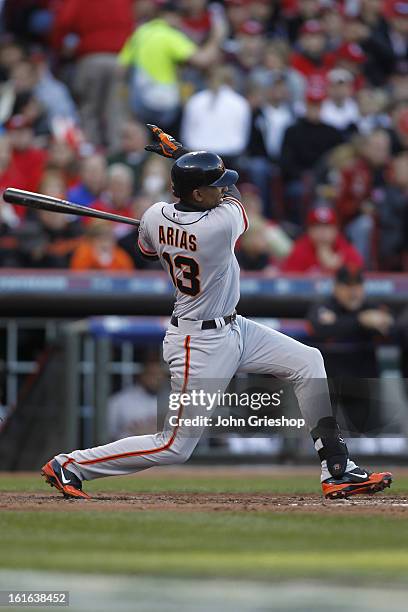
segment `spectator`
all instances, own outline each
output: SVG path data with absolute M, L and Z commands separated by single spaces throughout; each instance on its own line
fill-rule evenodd
M 389 75 L 388 88 L 392 97 L 394 104 L 402 103 L 408 100 L 408 71 L 402 67 L 400 67 L 393 72 L 393 73 Z
M 35 68 L 31 62 L 27 61 L 22 61 L 13 67 L 9 84 L 11 87 L 13 98 L 13 104 L 11 110 L 11 115 L 21 115 L 27 123 L 32 126 L 36 134 L 41 133 L 47 133 L 49 128 L 45 111 L 35 92 L 35 88 L 37 83 Z
M 314 335 L 314 340 L 319 342 L 325 361 L 325 365 L 332 388 L 336 392 L 337 398 L 343 409 L 347 428 L 354 432 L 363 433 L 378 433 L 382 420 L 378 412 L 377 397 L 369 379 L 378 378 L 379 372 L 376 355 L 376 342 L 387 337 L 393 324 L 393 318 L 388 311 L 379 306 L 369 305 L 366 301 L 361 270 L 353 266 L 342 266 L 338 271 L 335 278 L 333 294 L 323 301 L 312 306 L 308 316 Z
M 286 130 L 294 121 L 294 115 L 289 104 L 289 90 L 285 74 L 276 71 L 269 76 L 269 82 L 265 83 L 262 104 L 252 110 L 250 138 L 248 146 L 249 157 L 245 160 L 245 168 L 251 182 L 259 186 L 262 197 L 264 214 L 269 217 L 277 218 L 276 207 L 272 197 L 272 179 L 278 175 L 282 143 Z
M 385 112 L 388 101 L 388 97 L 385 91 L 381 89 L 363 88 L 357 92 L 356 96 L 358 107 L 359 117 L 357 126 L 360 133 L 365 135 L 378 129 L 390 127 L 390 117 Z
M 324 79 L 330 66 L 329 61 L 329 57 L 326 51 L 326 37 L 321 22 L 317 20 L 308 20 L 300 27 L 299 46 L 299 50 L 293 53 L 290 61 L 290 65 L 308 80 L 319 78 Z
M 395 105 L 392 111 L 392 124 L 389 128 L 388 133 L 391 140 L 392 153 L 399 153 L 408 149 L 408 101 L 404 102 Z
M 17 268 L 21 267 L 21 250 L 17 234 L 18 234 L 19 219 L 11 205 L 7 204 L 0 196 L 0 267 L 5 268 Z
M 145 164 L 149 155 L 144 149 L 148 142 L 147 132 L 145 126 L 137 122 L 129 120 L 122 124 L 120 135 L 120 145 L 117 151 L 112 154 L 107 158 L 110 165 L 116 163 L 125 164 L 132 170 L 134 179 L 133 184 L 135 193 L 141 190 L 141 175 Z
M 286 42 L 279 39 L 275 39 L 266 43 L 262 64 L 259 67 L 254 69 L 251 75 L 251 81 L 263 87 L 268 85 L 273 77 L 277 75 L 283 75 L 288 88 L 290 104 L 297 108 L 304 103 L 306 80 L 297 70 L 289 66 L 290 48 Z
M 233 89 L 234 82 L 233 73 L 227 65 L 211 69 L 208 89 L 194 94 L 185 104 L 182 120 L 181 138 L 184 145 L 191 150 L 211 150 L 222 156 L 227 165 L 237 166 L 237 157 L 243 153 L 248 141 L 250 118 L 250 109 L 248 101 Z
M 138 26 L 154 18 L 156 13 L 157 7 L 157 2 L 150 0 L 137 0 L 133 5 L 133 12 L 135 20 L 135 25 Z
M 0 81 L 4 82 L 9 80 L 13 68 L 25 59 L 24 49 L 11 38 L 3 38 L 0 43 Z
M 250 10 L 250 6 L 247 0 L 225 0 L 226 10 L 226 14 L 228 22 L 230 29 L 231 36 L 234 37 L 243 23 L 249 20 L 251 16 Z
M 396 271 L 402 271 L 402 254 L 406 240 L 405 235 L 407 228 L 405 221 L 408 217 L 408 152 L 403 152 L 393 159 L 390 170 L 389 176 L 382 200 L 378 204 L 376 208 L 376 213 L 378 221 L 378 256 L 379 268 L 383 270 Z
M 80 181 L 77 156 L 77 152 L 74 143 L 71 144 L 65 140 L 61 140 L 56 138 L 51 141 L 49 148 L 49 155 L 47 164 L 47 168 L 51 170 L 56 170 L 62 173 L 66 185 L 68 189 L 77 185 Z
M 292 44 L 296 43 L 301 33 L 301 29 L 305 22 L 318 19 L 321 13 L 321 4 L 320 0 L 301 0 L 295 2 L 294 10 L 290 14 L 286 15 L 285 23 L 289 39 Z
M 362 7 L 361 16 L 363 21 L 369 26 L 370 30 L 369 36 L 360 43 L 370 59 L 367 68 L 367 75 L 371 82 L 378 86 L 384 86 L 390 74 L 396 67 L 394 53 L 392 45 L 390 33 L 391 21 L 387 19 L 387 3 L 380 0 L 362 0 Z M 398 8 L 395 12 L 399 20 L 406 18 L 408 13 L 403 11 L 399 15 L 401 4 L 398 0 Z M 392 0 L 394 7 L 397 3 Z
M 158 156 L 151 156 L 144 166 L 141 181 L 141 193 L 148 196 L 152 202 L 163 201 L 170 201 L 174 197 L 171 186 L 169 168 L 169 161 Z
M 182 12 L 182 16 L 181 27 L 183 32 L 198 45 L 205 43 L 211 32 L 212 16 L 211 9 L 208 5 L 207 0 L 180 0 L 179 5 Z
M 319 206 L 309 211 L 307 219 L 307 233 L 297 239 L 290 254 L 280 267 L 283 272 L 332 273 L 344 265 L 362 266 L 362 258 L 358 252 L 345 238 L 339 231 L 335 213 L 331 208 L 324 206 Z
M 382 0 L 362 0 L 360 8 L 360 14 L 354 15 L 349 15 L 345 25 L 344 36 L 345 42 L 354 45 L 359 45 L 364 53 L 366 57 L 364 64 L 364 73 L 369 82 L 375 86 L 383 86 L 393 67 L 393 56 L 387 34 L 387 25 L 381 13 Z
M 18 247 L 19 247 L 18 241 L 16 235 L 20 220 L 13 206 L 5 202 L 0 195 L 0 267 L 17 267 L 21 265 Z M 15 167 L 11 163 L 11 150 L 10 141 L 6 134 L 0 137 L 0 194 L 3 194 L 4 189 L 12 185 L 22 185 L 22 178 Z
M 69 189 L 67 193 L 67 199 L 75 203 L 87 206 L 92 206 L 97 200 L 101 199 L 104 190 L 106 186 L 107 176 L 107 166 L 105 158 L 102 155 L 94 154 L 82 160 L 80 168 L 80 183 Z
M 38 191 L 39 187 L 46 165 L 48 156 L 46 151 L 38 147 L 34 144 L 34 134 L 30 120 L 21 115 L 16 115 L 11 118 L 7 124 L 12 150 L 12 154 L 11 163 L 22 178 L 24 186 L 23 188 L 32 191 Z
M 394 64 L 393 62 L 392 72 L 397 71 L 407 72 L 408 60 L 408 43 L 407 39 L 408 29 L 408 2 L 401 0 L 391 0 L 388 4 L 387 8 L 388 26 L 388 39 L 393 55 Z
M 342 68 L 350 72 L 353 76 L 353 88 L 356 92 L 365 85 L 365 78 L 362 70 L 367 61 L 367 57 L 360 45 L 356 43 L 346 42 L 340 46 L 338 50 L 331 56 L 330 63 L 335 65 L 333 67 Z
M 20 263 L 23 267 L 40 268 L 67 268 L 72 253 L 78 245 L 82 233 L 81 224 L 77 217 L 73 220 L 69 215 L 59 214 L 47 211 L 40 210 L 24 222 L 24 226 L 19 233 L 20 240 L 22 244 L 21 251 L 22 258 Z M 60 198 L 64 197 L 65 187 L 64 176 L 56 171 L 48 171 L 43 177 L 40 187 L 40 192 L 52 197 Z
M 281 165 L 283 176 L 286 182 L 286 195 L 289 208 L 289 217 L 293 222 L 302 225 L 304 200 L 307 190 L 305 183 L 308 179 L 311 172 L 323 155 L 342 142 L 342 135 L 337 129 L 322 122 L 320 118 L 322 101 L 325 97 L 325 91 L 319 86 L 310 86 L 307 92 L 305 116 L 298 119 L 294 125 L 288 127 L 284 136 L 281 155 Z
M 225 35 L 225 25 L 214 20 L 209 38 L 203 46 L 199 47 L 178 29 L 181 27 L 181 20 L 176 3 L 166 2 L 158 7 L 158 17 L 137 28 L 135 32 L 126 42 L 120 53 L 119 60 L 122 66 L 132 69 L 130 88 L 130 106 L 141 122 L 158 124 L 167 129 L 176 121 L 180 108 L 180 95 L 177 69 L 179 65 L 188 62 L 198 68 L 203 68 L 215 62 L 218 56 L 220 45 Z
M 238 83 L 238 88 L 240 92 L 244 91 L 247 80 L 252 77 L 255 71 L 261 63 L 265 51 L 266 39 L 264 28 L 262 24 L 254 20 L 248 20 L 241 25 L 236 35 L 235 44 L 235 48 L 232 54 L 227 58 L 229 63 L 234 66 Z
M 338 194 L 336 205 L 340 223 L 346 234 L 360 252 L 367 268 L 371 269 L 374 264 L 373 242 L 375 225 L 373 216 L 376 203 L 383 200 L 383 193 L 386 181 L 386 175 L 390 159 L 390 139 L 388 133 L 383 130 L 377 130 L 360 139 L 359 148 L 359 154 L 355 162 L 341 172 L 338 188 Z
M 352 87 L 353 77 L 351 73 L 341 68 L 337 68 L 330 71 L 327 76 L 328 84 L 328 96 L 323 102 L 321 112 L 321 120 L 325 123 L 334 127 L 340 131 L 346 136 L 356 130 L 357 125 L 359 118 L 359 112 L 357 104 L 353 98 L 352 93 Z
M 282 146 L 282 167 L 285 177 L 291 179 L 299 179 L 304 172 L 312 169 L 322 156 L 326 152 L 342 142 L 342 137 L 338 130 L 322 122 L 320 117 L 321 113 L 321 106 L 326 94 L 323 88 L 318 86 L 309 88 L 307 92 L 305 116 L 298 119 L 294 125 L 288 127 L 285 133 Z
M 78 117 L 76 107 L 67 86 L 55 77 L 49 68 L 46 57 L 43 53 L 36 53 L 32 58 L 32 67 L 34 79 L 35 80 L 33 90 L 34 95 L 46 112 L 47 122 L 51 128 L 54 120 L 62 117 L 71 119 L 73 123 L 77 123 Z
M 27 188 L 26 179 L 23 173 L 15 162 L 13 162 L 13 154 L 10 136 L 6 133 L 0 136 L 0 191 L 3 192 L 7 187 L 12 186 L 18 188 L 25 189 Z
M 357 157 L 356 147 L 353 140 L 340 145 L 331 150 L 328 154 L 324 156 L 321 162 L 316 168 L 315 176 L 316 184 L 316 193 L 317 197 L 328 202 L 334 207 L 338 194 L 338 190 L 341 180 L 342 172 L 352 167 L 353 164 Z
M 133 263 L 130 257 L 123 249 L 116 245 L 112 224 L 108 221 L 92 220 L 88 225 L 85 234 L 80 243 L 76 248 L 73 253 L 70 264 L 71 269 L 77 271 L 93 270 L 106 271 L 130 271 L 134 269 Z
M 123 164 L 118 163 L 112 165 L 108 168 L 107 179 L 107 188 L 100 202 L 97 203 L 96 208 L 109 212 L 129 217 L 133 217 L 133 174 L 131 169 L 127 166 Z M 118 239 L 130 232 L 132 226 L 120 223 L 114 223 L 114 232 L 117 239 Z
M 344 35 L 344 13 L 339 8 L 338 3 L 330 0 L 329 1 L 321 4 L 321 9 L 322 13 L 321 18 L 321 23 L 326 35 L 327 45 L 329 51 L 334 51 L 341 45 Z
M 287 128 L 294 123 L 294 115 L 289 102 L 289 90 L 287 81 L 284 73 L 275 72 L 270 75 L 269 82 L 266 83 L 264 91 L 264 102 L 260 109 L 255 112 L 252 119 L 253 129 L 258 131 L 263 143 L 265 153 L 276 165 L 280 158 L 283 139 Z
M 121 115 L 118 95 L 119 75 L 117 64 L 117 55 L 132 30 L 132 4 L 131 0 L 91 0 L 65 0 L 60 3 L 56 14 L 53 35 L 54 43 L 60 50 L 69 48 L 70 53 L 74 52 L 77 59 L 75 78 L 75 93 L 78 98 L 81 117 L 86 136 L 95 146 L 106 145 L 112 149 L 117 146 L 118 122 Z M 76 36 L 76 46 L 72 49 L 73 34 Z
M 18 38 L 27 42 L 38 42 L 38 40 L 46 37 L 52 20 L 52 16 L 49 10 L 52 0 L 2 0 L 3 9 L 3 13 L 2 17 L 8 31 L 13 32 Z
M 249 4 L 249 19 L 257 21 L 262 24 L 264 30 L 268 37 L 273 35 L 279 28 L 279 23 L 281 7 L 281 3 L 277 0 L 252 0 Z
M 150 360 L 145 362 L 142 372 L 138 375 L 134 385 L 124 389 L 110 397 L 108 401 L 108 425 L 110 440 L 115 440 L 134 435 L 141 435 L 155 432 L 157 428 L 158 413 L 157 396 L 165 381 L 165 373 L 159 361 Z

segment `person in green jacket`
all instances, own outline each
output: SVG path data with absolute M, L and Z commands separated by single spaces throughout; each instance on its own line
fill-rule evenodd
M 125 68 L 130 68 L 130 107 L 140 121 L 148 123 L 159 123 L 164 126 L 169 126 L 176 120 L 180 107 L 180 97 L 178 71 L 180 65 L 187 63 L 197 68 L 204 68 L 216 61 L 221 44 L 226 34 L 225 22 L 220 18 L 213 18 L 211 34 L 205 44 L 199 47 L 179 29 L 180 23 L 179 10 L 174 2 L 166 2 L 158 8 L 157 16 L 139 27 L 126 42 L 119 55 L 119 63 Z

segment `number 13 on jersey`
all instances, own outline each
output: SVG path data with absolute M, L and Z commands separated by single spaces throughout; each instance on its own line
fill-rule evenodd
M 175 286 L 181 292 L 190 296 L 195 296 L 200 292 L 201 288 L 199 274 L 200 273 L 199 264 L 193 258 L 181 255 L 176 255 L 173 259 L 168 252 L 163 252 L 162 256 L 168 266 L 170 275 Z M 177 269 L 181 270 L 182 275 L 180 279 L 177 276 L 176 268 Z

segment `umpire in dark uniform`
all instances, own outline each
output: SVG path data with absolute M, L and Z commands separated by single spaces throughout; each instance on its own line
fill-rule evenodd
M 372 435 L 380 430 L 382 423 L 376 390 L 377 385 L 374 379 L 378 378 L 379 372 L 376 355 L 376 345 L 387 336 L 393 323 L 393 318 L 388 311 L 377 305 L 369 305 L 366 300 L 362 272 L 359 268 L 343 265 L 336 273 L 332 295 L 322 302 L 314 304 L 311 308 L 308 317 L 312 330 L 313 338 L 323 353 L 327 372 L 334 398 L 334 404 L 344 417 L 344 428 L 351 433 Z M 342 420 L 340 413 L 337 417 Z

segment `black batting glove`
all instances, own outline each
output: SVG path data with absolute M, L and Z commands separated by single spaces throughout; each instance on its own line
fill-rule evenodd
M 150 124 L 146 124 L 150 131 L 152 132 L 153 138 L 156 142 L 145 147 L 145 151 L 153 152 L 158 154 L 167 158 L 177 159 L 186 152 L 181 144 L 175 140 L 172 136 L 164 132 L 157 126 Z

